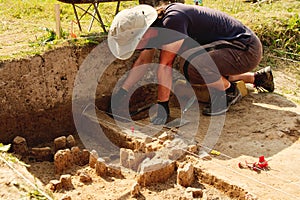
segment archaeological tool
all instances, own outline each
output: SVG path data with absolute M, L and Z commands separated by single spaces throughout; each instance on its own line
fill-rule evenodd
M 188 101 L 185 106 L 183 110 L 182 111 L 181 118 L 177 118 L 166 124 L 165 125 L 166 128 L 175 128 L 173 127 L 177 128 L 185 125 L 189 123 L 189 121 L 185 119 L 184 120 L 184 115 L 187 111 L 193 104 L 197 98 L 195 97 L 197 96 L 192 96 Z

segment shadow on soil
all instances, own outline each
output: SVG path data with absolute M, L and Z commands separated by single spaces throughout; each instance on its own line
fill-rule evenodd
M 284 97 L 275 93 L 251 93 L 235 105 L 232 105 L 226 115 L 225 123 L 221 134 L 214 148 L 222 153 L 226 158 L 222 156 L 218 157 L 220 159 L 227 159 L 234 158 L 245 155 L 256 157 L 263 155 L 270 157 L 278 153 L 293 144 L 300 136 L 300 121 L 299 108 L 297 111 L 297 105 Z M 197 141 L 202 141 L 203 135 L 207 129 L 199 131 L 196 137 Z M 202 116 L 202 125 L 208 124 L 210 120 L 209 118 Z

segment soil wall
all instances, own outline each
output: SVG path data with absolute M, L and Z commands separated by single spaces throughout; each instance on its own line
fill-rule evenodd
M 36 145 L 40 143 L 49 141 L 59 136 L 72 134 L 76 134 L 72 113 L 72 94 L 75 78 L 81 64 L 95 46 L 87 46 L 83 47 L 62 47 L 48 52 L 44 54 L 24 59 L 4 61 L 0 62 L 0 85 L 1 89 L 0 98 L 0 142 L 5 143 L 11 143 L 14 137 L 18 135 L 26 138 L 29 145 Z M 103 110 L 107 105 L 108 97 L 114 84 L 123 73 L 127 71 L 128 66 L 131 66 L 133 60 L 127 61 L 122 61 L 116 60 L 105 73 L 109 77 L 105 79 L 105 83 L 99 85 L 97 89 L 97 103 Z

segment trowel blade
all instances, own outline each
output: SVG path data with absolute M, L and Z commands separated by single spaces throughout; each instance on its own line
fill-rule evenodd
M 166 124 L 165 125 L 166 128 L 177 128 L 185 125 L 189 123 L 190 121 L 183 119 L 179 118 L 175 118 L 177 119 L 171 121 Z

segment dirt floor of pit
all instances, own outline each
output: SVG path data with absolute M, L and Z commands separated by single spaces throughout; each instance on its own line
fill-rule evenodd
M 275 71 L 276 93 L 267 93 L 263 94 L 252 92 L 237 104 L 232 106 L 226 116 L 225 123 L 221 134 L 213 148 L 222 154 L 218 156 L 213 156 L 212 160 L 206 161 L 196 158 L 190 158 L 187 160 L 207 173 L 227 183 L 235 185 L 256 196 L 260 199 L 299 199 L 300 195 L 300 161 L 299 157 L 300 153 L 300 110 L 299 105 L 291 101 L 288 97 L 279 94 L 283 87 L 297 88 L 296 82 L 279 71 Z M 73 189 L 68 191 L 62 191 L 51 194 L 54 199 L 58 199 L 67 194 L 73 199 L 132 199 L 129 193 L 131 187 L 134 182 L 134 174 L 129 174 L 123 179 L 112 178 L 104 179 L 96 175 L 93 169 L 86 166 L 74 168 L 68 172 L 72 175 Z M 1 188 L 0 199 L 38 199 L 34 192 L 34 188 L 17 173 L 9 167 L 2 161 L 0 165 L 1 171 Z M 13 166 L 25 177 L 44 191 L 46 191 L 45 187 L 51 180 L 60 178 L 54 172 L 54 165 L 50 162 L 31 162 L 29 167 L 25 167 L 13 161 Z M 183 196 L 185 189 L 176 185 L 176 177 L 172 176 L 167 182 L 147 187 L 141 189 L 141 196 L 137 199 L 179 199 Z M 265 155 L 272 170 L 259 173 L 246 169 L 238 169 L 238 163 L 246 160 L 250 162 L 257 162 L 260 155 Z M 211 186 L 198 182 L 195 187 L 205 187 L 207 192 L 207 199 L 231 199 L 225 194 L 226 188 L 221 191 Z M 200 128 L 194 138 L 201 142 L 206 131 L 209 118 L 201 116 L 200 121 Z M 84 171 L 91 175 L 93 181 L 88 184 L 80 183 L 78 173 Z M 195 108 L 191 107 L 191 115 Z

